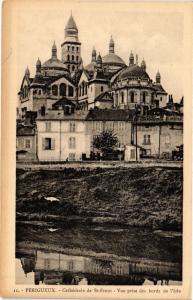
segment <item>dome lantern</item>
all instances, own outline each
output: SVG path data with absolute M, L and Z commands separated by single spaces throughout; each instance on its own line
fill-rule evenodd
M 109 53 L 114 53 L 114 41 L 112 37 L 112 34 L 111 37 L 109 44 Z
M 145 72 L 146 70 L 146 63 L 144 59 L 144 57 L 141 63 L 141 67 Z
M 100 53 L 99 53 L 97 57 L 96 63 L 97 67 L 97 69 L 102 69 L 102 59 Z
M 92 62 L 95 62 L 96 60 L 96 52 L 95 48 L 93 48 L 92 53 Z
M 52 47 L 52 59 L 56 59 L 55 58 L 57 59 L 57 48 L 55 42 L 55 40 Z
M 159 70 L 156 75 L 156 83 L 159 84 L 161 83 L 161 76 Z
M 41 73 L 41 62 L 39 58 L 38 59 L 36 65 L 36 74 L 39 73 Z
M 130 54 L 129 61 L 129 65 L 134 65 L 134 56 L 132 52 Z

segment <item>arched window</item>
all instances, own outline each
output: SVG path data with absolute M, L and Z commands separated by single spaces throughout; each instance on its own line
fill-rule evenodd
M 81 96 L 81 86 L 79 86 L 79 96 Z
M 68 70 L 70 70 L 70 65 L 68 65 Z
M 144 103 L 146 103 L 146 92 L 143 92 L 142 97 L 143 104 Z
M 133 103 L 134 103 L 134 92 L 131 92 L 130 95 L 130 102 Z
M 72 55 L 72 61 L 74 61 L 74 55 Z
M 72 71 L 76 70 L 75 69 L 75 66 L 73 64 L 72 66 Z
M 72 86 L 69 86 L 69 96 L 73 97 L 74 95 L 74 90 Z
M 60 86 L 60 96 L 66 96 L 66 84 L 64 83 L 63 82 Z
M 58 86 L 57 85 L 53 85 L 52 88 L 52 95 L 57 96 L 58 94 Z
M 79 59 L 78 55 L 77 57 L 76 55 L 76 61 L 80 60 Z
M 77 53 L 79 51 L 79 47 L 77 47 Z
M 85 94 L 87 94 L 87 84 L 85 84 Z
M 122 92 L 121 95 L 121 104 L 125 103 L 124 102 L 124 92 Z
M 83 81 L 82 86 L 82 97 L 85 93 L 85 85 Z
M 70 59 L 70 55 L 68 53 L 67 58 L 68 62 Z
M 74 51 L 74 46 L 72 46 L 72 51 Z

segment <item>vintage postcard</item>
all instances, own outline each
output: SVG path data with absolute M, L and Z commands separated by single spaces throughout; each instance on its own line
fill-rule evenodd
M 0 293 L 3 297 L 28 298 L 55 298 L 184 299 L 191 299 L 191 169 L 192 51 L 192 2 L 143 2 L 119 1 L 7 0 L 3 2 L 2 49 L 2 173 L 0 283 Z

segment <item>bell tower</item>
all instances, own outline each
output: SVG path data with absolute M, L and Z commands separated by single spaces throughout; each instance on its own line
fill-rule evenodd
M 72 13 L 65 27 L 65 34 L 64 41 L 61 46 L 62 50 L 62 61 L 65 65 L 68 70 L 69 68 L 70 73 L 73 72 L 78 69 L 80 58 L 81 60 L 81 43 L 79 42 L 78 35 L 78 29 L 75 22 L 73 17 Z

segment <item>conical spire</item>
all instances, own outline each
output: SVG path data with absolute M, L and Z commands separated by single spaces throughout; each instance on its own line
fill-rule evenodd
M 30 72 L 28 66 L 27 67 L 25 71 L 25 76 L 29 78 L 30 76 Z
M 161 82 L 161 76 L 159 70 L 158 71 L 156 75 L 156 83 L 160 84 Z
M 55 42 L 55 40 L 52 47 L 52 59 L 57 58 L 57 48 Z
M 112 37 L 112 34 L 110 39 L 109 46 L 109 53 L 114 53 L 114 41 Z
M 36 63 L 36 74 L 39 73 L 41 73 L 41 62 L 39 58 L 38 59 Z
M 67 23 L 65 27 L 65 30 L 72 29 L 78 31 L 78 29 L 74 20 L 74 19 L 72 15 L 72 11 L 70 17 L 71 18 L 69 18 Z
M 92 62 L 95 62 L 96 60 L 96 52 L 95 48 L 93 48 L 92 53 Z
M 144 57 L 141 63 L 141 67 L 145 72 L 146 70 L 146 63 L 144 59 Z

